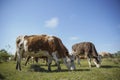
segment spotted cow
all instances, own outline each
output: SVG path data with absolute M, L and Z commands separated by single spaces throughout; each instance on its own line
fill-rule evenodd
M 80 42 L 82 43 L 77 43 L 72 46 L 72 54 L 76 56 L 77 59 L 78 57 L 78 62 L 80 65 L 80 57 L 78 56 L 83 56 L 83 57 L 88 59 L 89 67 L 91 67 L 91 59 L 92 57 L 94 62 L 96 66 L 96 67 L 100 67 L 101 59 L 97 52 L 95 47 L 93 43 L 89 42 Z
M 107 52 L 100 52 L 99 55 L 103 58 L 112 58 L 113 57 L 111 53 Z
M 62 39 L 57 38 L 59 37 L 46 35 L 42 34 L 44 35 L 38 35 L 22 36 L 18 36 L 16 40 L 16 45 L 17 61 L 16 68 L 17 70 L 21 70 L 21 61 L 22 55 L 26 55 L 27 59 L 26 63 L 32 55 L 34 57 L 46 56 L 48 59 L 48 70 L 51 71 L 51 67 L 50 66 L 53 58 L 56 62 L 58 67 L 58 71 L 62 70 L 61 69 L 59 61 L 59 59 L 62 59 L 64 63 L 67 67 L 69 70 L 73 70 L 75 69 L 74 60 L 73 56 L 69 55 L 69 53 L 67 49 L 63 44 L 61 40 Z

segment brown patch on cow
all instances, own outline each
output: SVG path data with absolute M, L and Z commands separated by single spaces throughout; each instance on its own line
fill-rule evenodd
M 24 40 L 27 40 L 27 44 L 26 44 L 28 47 L 28 51 L 31 52 L 35 52 L 36 53 L 40 51 L 40 50 L 47 51 L 48 51 L 51 56 L 53 51 L 54 52 L 57 51 L 58 55 L 59 58 L 67 56 L 69 57 L 68 51 L 65 46 L 64 46 L 62 42 L 58 37 L 45 35 L 32 35 L 30 36 L 26 36 L 25 35 Z M 49 39 L 52 38 L 54 39 Z

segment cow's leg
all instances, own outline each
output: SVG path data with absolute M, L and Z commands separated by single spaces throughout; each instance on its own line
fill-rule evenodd
M 51 71 L 51 67 L 52 59 L 51 57 L 48 57 L 48 71 Z
M 55 60 L 58 67 L 58 71 L 61 71 L 60 63 L 58 57 L 57 59 L 56 53 L 52 53 L 54 54 L 52 55 L 54 60 Z
M 77 56 L 77 61 L 78 65 L 82 66 L 81 65 L 80 62 L 80 58 L 81 57 Z
M 27 56 L 27 60 L 25 62 L 25 66 L 26 66 L 28 62 L 31 57 L 32 56 Z
M 46 64 L 46 66 L 48 62 L 48 58 L 45 58 Z
M 37 64 L 38 62 L 38 57 L 35 57 L 35 60 Z
M 38 57 L 32 57 L 32 63 L 34 63 L 34 60 L 37 64 L 38 62 Z
M 53 61 L 55 62 L 54 66 L 57 66 L 57 64 L 55 60 Z
M 21 66 L 19 61 L 17 61 L 16 69 L 21 71 Z
M 55 60 L 58 67 L 58 71 L 61 71 L 60 63 L 58 59 Z
M 87 57 L 89 66 L 91 69 L 91 58 L 89 57 Z
M 21 57 L 19 53 L 17 53 L 17 61 L 16 68 L 17 70 L 21 70 L 21 64 L 20 66 L 21 61 Z

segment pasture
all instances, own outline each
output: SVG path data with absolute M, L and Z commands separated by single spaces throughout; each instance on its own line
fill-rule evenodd
M 80 66 L 76 64 L 76 70 L 74 71 L 68 71 L 65 65 L 63 64 L 61 64 L 61 68 L 62 70 L 63 71 L 59 72 L 56 71 L 57 67 L 53 65 L 55 64 L 53 63 L 51 67 L 52 71 L 50 72 L 47 71 L 47 66 L 43 63 L 39 61 L 38 65 L 37 63 L 30 63 L 26 66 L 24 66 L 24 61 L 22 61 L 22 71 L 18 71 L 15 69 L 16 63 L 15 61 L 12 61 L 0 63 L 0 80 L 120 80 L 120 60 L 119 58 L 117 59 L 113 59 L 115 60 L 109 59 L 104 59 L 102 60 L 102 64 L 101 68 L 97 68 L 93 65 L 94 66 L 90 69 L 88 66 L 87 60 L 81 60 L 81 64 L 82 64 L 80 68 Z

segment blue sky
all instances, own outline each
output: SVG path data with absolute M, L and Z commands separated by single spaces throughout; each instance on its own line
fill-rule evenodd
M 120 1 L 118 0 L 0 0 L 0 49 L 6 48 L 4 49 L 6 49 L 13 54 L 14 54 L 16 48 L 15 45 L 15 41 L 17 36 L 21 35 L 42 34 L 54 35 L 59 37 L 67 48 L 71 51 L 71 46 L 76 43 L 80 42 L 89 41 L 94 43 L 98 52 L 106 51 L 112 53 L 116 52 L 120 50 Z

